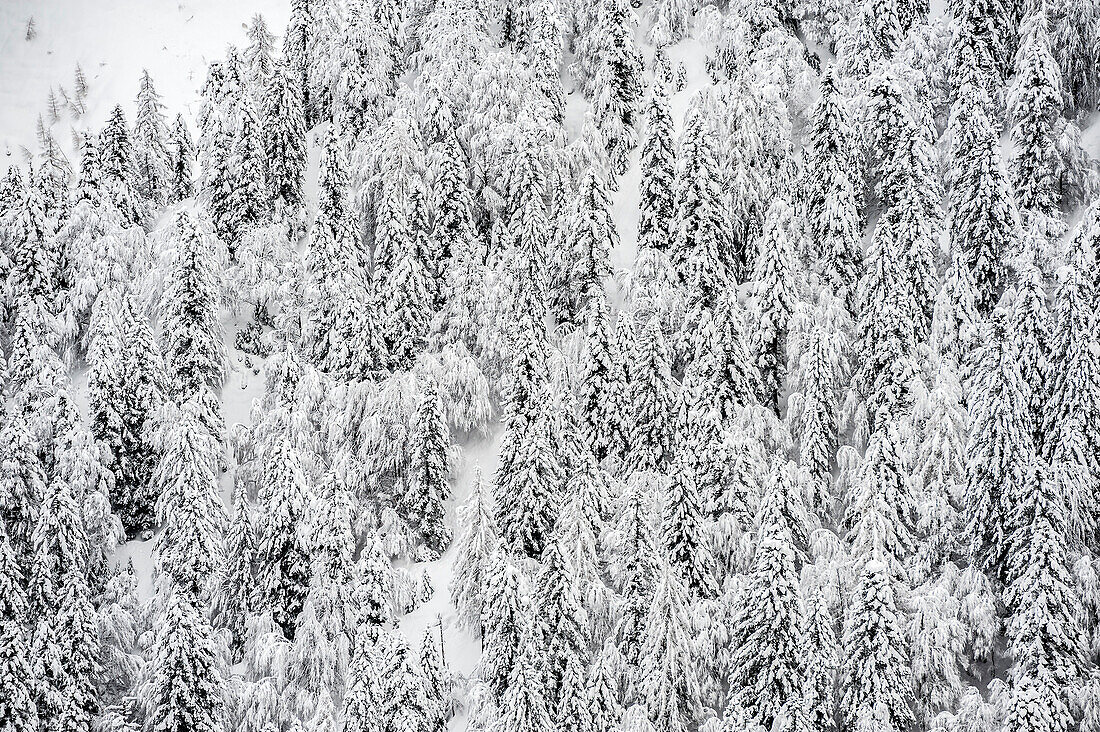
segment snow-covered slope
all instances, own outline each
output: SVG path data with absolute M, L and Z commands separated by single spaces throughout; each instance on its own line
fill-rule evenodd
M 191 120 L 198 109 L 199 93 L 209 62 L 223 55 L 228 44 L 244 45 L 244 29 L 254 13 L 262 13 L 272 29 L 283 29 L 289 15 L 289 2 L 283 0 L 6 0 L 0 3 L 0 155 L 0 168 L 6 168 L 9 162 L 22 163 L 21 148 L 34 149 L 35 120 L 40 113 L 45 119 L 49 90 L 61 87 L 72 93 L 75 68 L 80 63 L 90 87 L 86 113 L 75 119 L 66 111 L 52 128 L 59 142 L 68 150 L 72 131 L 101 126 L 115 104 L 122 104 L 132 122 L 141 71 L 147 68 L 167 108 L 173 113 L 182 112 Z M 26 41 L 27 24 L 33 17 L 37 36 Z

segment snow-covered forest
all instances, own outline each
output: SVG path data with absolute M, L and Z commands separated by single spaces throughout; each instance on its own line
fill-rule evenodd
M 0 41 L 0 395 L 0 732 L 1100 732 L 1100 122 L 1100 2 L 1093 0 L 498 0 L 100 0 L 73 4 L 8 0 Z

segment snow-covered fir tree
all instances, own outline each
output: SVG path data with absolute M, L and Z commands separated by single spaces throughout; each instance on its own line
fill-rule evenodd
M 138 189 L 144 199 L 156 206 L 166 199 L 170 173 L 170 155 L 168 147 L 169 130 L 163 112 L 163 107 L 147 69 L 142 75 L 140 91 L 137 100 L 137 113 L 134 126 L 133 142 L 135 169 L 138 180 Z

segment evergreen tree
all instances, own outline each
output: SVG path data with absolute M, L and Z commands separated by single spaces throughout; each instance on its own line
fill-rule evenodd
M 482 655 L 479 664 L 479 675 L 489 686 L 494 698 L 498 700 L 509 686 L 511 671 L 518 665 L 522 649 L 520 645 L 524 631 L 528 600 L 522 576 L 511 557 L 498 549 L 492 555 L 481 620 L 483 635 Z
M 632 403 L 630 433 L 631 454 L 629 461 L 633 470 L 657 470 L 669 466 L 672 456 L 674 383 L 670 373 L 669 357 L 659 323 L 652 319 L 643 331 L 632 366 L 630 377 Z
M 501 701 L 501 713 L 492 732 L 537 732 L 553 728 L 546 698 L 543 693 L 541 666 L 542 659 L 538 656 L 536 630 L 525 620 L 525 628 L 520 634 L 516 662 L 509 674 L 507 688 Z
M 224 210 L 224 216 L 214 216 L 215 227 L 231 251 L 235 251 L 239 239 L 248 229 L 259 225 L 264 221 L 270 210 L 270 194 L 265 177 L 265 157 L 263 131 L 250 96 L 244 95 L 236 121 L 232 150 L 228 158 L 227 190 L 219 192 L 225 198 L 211 208 L 213 214 Z
M 295 83 L 292 68 L 280 66 L 274 70 L 267 91 L 263 130 L 264 150 L 266 160 L 267 188 L 277 209 L 283 206 L 293 211 L 302 204 L 304 178 L 306 163 L 306 132 L 301 97 L 301 91 Z
M 858 168 L 854 150 L 855 141 L 849 113 L 838 91 L 834 67 L 829 66 L 820 79 L 820 98 L 812 113 L 802 176 L 802 191 L 807 229 L 811 240 L 811 260 L 815 268 L 831 286 L 835 294 L 851 304 L 860 272 L 861 260 L 861 228 L 858 195 L 860 184 L 857 175 Z
M 88 596 L 88 588 L 82 573 L 71 568 L 67 573 L 57 575 L 55 603 L 43 612 L 36 627 L 29 657 L 34 660 L 35 689 L 39 723 L 46 728 L 75 730 L 79 732 L 89 732 L 101 708 L 96 688 L 101 670 L 100 658 L 101 650 L 97 615 Z M 40 560 L 47 562 L 57 557 L 40 555 Z
M 377 647 L 366 628 L 360 628 L 357 635 L 348 674 L 342 712 L 345 728 L 349 732 L 383 732 L 384 728 L 383 706 L 385 702 L 383 690 L 383 682 L 379 675 L 381 664 Z
M 1011 538 L 1013 552 L 1010 556 L 1012 581 L 1005 595 L 1005 602 L 1011 614 L 1007 630 L 1015 662 L 1012 670 L 1014 681 L 1042 678 L 1050 685 L 1057 699 L 1054 710 L 1069 705 L 1073 688 L 1077 687 L 1086 666 L 1085 639 L 1080 622 L 1080 602 L 1072 580 L 1065 527 L 1073 522 L 1066 499 L 1080 494 L 1080 488 L 1070 483 L 1084 479 L 1085 473 L 1071 462 L 1057 459 L 1048 469 L 1024 466 L 1031 473 L 1027 490 L 1018 495 L 1019 501 L 1016 505 L 1016 528 Z
M 309 75 L 310 65 L 310 51 L 312 44 L 313 26 L 310 0 L 294 0 L 291 6 L 290 16 L 283 40 L 283 57 L 285 65 L 286 83 L 295 90 L 303 111 L 311 108 Z M 305 116 L 302 122 L 305 126 Z
M 790 530 L 780 511 L 780 497 L 773 492 L 763 510 L 760 523 L 760 536 L 753 567 L 739 608 L 735 613 L 731 629 L 730 689 L 753 719 L 766 728 L 772 725 L 801 684 L 803 675 L 802 653 L 806 639 L 803 634 L 805 612 L 796 572 L 796 553 Z
M 892 210 L 880 221 L 866 259 L 866 269 L 859 287 L 859 315 L 855 352 L 863 354 L 853 376 L 853 384 L 865 397 L 873 429 L 903 413 L 911 398 L 908 389 L 916 367 L 914 360 L 918 335 L 915 329 L 919 320 L 911 281 L 908 277 L 901 245 L 896 234 L 897 228 Z
M 246 34 L 250 42 L 244 53 L 244 59 L 254 103 L 260 107 L 272 76 L 275 70 L 274 49 L 275 37 L 268 29 L 265 19 L 262 14 L 257 13 L 252 17 Z
M 182 115 L 178 113 L 172 128 L 169 133 L 168 144 L 169 164 L 170 168 L 167 192 L 169 203 L 177 203 L 194 195 L 194 188 L 192 170 L 195 154 L 194 146 L 185 120 Z
M 218 576 L 214 600 L 219 628 L 224 627 L 230 632 L 234 651 L 240 649 L 245 639 L 246 619 L 254 608 L 255 590 L 254 565 L 256 553 L 256 535 L 251 504 L 243 488 L 243 482 L 238 480 L 234 487 L 233 498 L 233 510 L 224 533 L 220 552 L 226 559 Z
M 805 677 L 802 694 L 806 705 L 810 728 L 827 731 L 835 728 L 835 708 L 834 689 L 840 654 L 836 636 L 834 619 L 822 588 L 818 587 L 808 605 L 803 632 L 803 638 L 807 651 L 803 665 Z
M 1069 438 L 1066 432 L 1074 423 L 1078 425 L 1092 424 L 1100 415 L 1100 349 L 1094 329 L 1096 324 L 1095 305 L 1096 299 L 1095 286 L 1088 274 L 1089 264 L 1083 251 L 1073 251 L 1067 265 L 1061 272 L 1061 280 L 1055 294 L 1054 308 L 1051 319 L 1042 403 L 1041 455 L 1049 461 L 1059 448 L 1064 447 Z M 1100 441 L 1090 433 L 1082 467 L 1094 476 L 1098 468 L 1096 461 L 1100 456 Z
M 915 526 L 916 510 L 913 487 L 899 430 L 892 422 L 873 434 L 859 470 L 858 481 L 852 488 L 849 498 L 847 522 L 851 528 L 849 538 L 854 551 L 864 553 L 875 550 L 878 561 L 887 562 L 890 570 L 898 576 L 904 576 L 906 567 L 916 548 Z
M 226 726 L 226 701 L 218 649 L 211 630 L 190 597 L 178 590 L 167 597 L 163 618 L 159 622 L 152 663 L 152 677 L 150 689 L 148 728 L 156 732 L 222 732 Z
M 407 519 L 420 534 L 425 544 L 435 556 L 440 556 L 450 543 L 451 531 L 444 521 L 444 502 L 451 496 L 448 478 L 448 452 L 449 442 L 438 391 L 434 381 L 428 379 L 417 412 L 415 432 L 413 437 L 411 473 L 403 502 Z
M 1062 80 L 1058 66 L 1051 52 L 1048 15 L 1041 9 L 1030 14 L 1021 27 L 1021 46 L 1016 58 L 1016 75 L 1008 94 L 1008 104 L 1015 122 L 1012 132 L 1013 151 L 1010 161 L 1010 173 L 1018 204 L 1023 212 L 1042 216 L 1056 214 L 1058 203 L 1056 183 L 1055 144 L 1056 124 L 1062 110 Z
M 570 229 L 570 270 L 568 274 L 568 304 L 565 310 L 566 318 L 574 322 L 578 322 L 593 300 L 603 297 L 603 283 L 611 274 L 610 253 L 618 244 L 618 235 L 611 215 L 609 198 L 601 172 L 591 166 L 582 179 L 576 202 L 576 216 Z
M 542 688 L 547 708 L 553 711 L 568 700 L 563 696 L 569 692 L 567 674 L 571 671 L 576 672 L 578 664 L 585 666 L 587 645 L 583 625 L 584 616 L 579 600 L 576 574 L 563 548 L 560 529 L 545 547 L 541 559 L 541 565 L 534 582 L 531 628 L 536 646 L 529 651 L 544 664 Z
M 225 375 L 227 357 L 221 335 L 218 306 L 219 286 L 214 269 L 216 262 L 213 245 L 209 236 L 200 233 L 194 221 L 185 210 L 176 215 L 175 232 L 177 239 L 175 258 L 168 276 L 161 304 L 162 329 L 166 366 L 173 379 L 176 392 L 187 399 L 205 389 L 218 390 Z
M 580 381 L 580 425 L 581 435 L 599 464 L 608 459 L 613 465 L 625 457 L 628 446 L 628 428 L 626 415 L 628 410 L 626 375 L 623 365 L 618 340 L 613 332 L 606 297 L 601 293 L 591 300 L 588 310 L 588 322 L 586 332 L 587 347 L 584 353 L 583 370 Z
M 717 160 L 712 138 L 713 134 L 704 112 L 698 109 L 688 115 L 681 138 L 678 156 L 680 163 L 676 186 L 677 197 L 675 230 L 672 257 L 682 280 L 688 288 L 689 297 L 711 305 L 731 280 L 730 268 L 736 264 L 727 260 L 726 224 L 724 220 Z
M 1100 95 L 1100 80 L 1095 61 L 1097 44 L 1100 40 L 1100 12 L 1093 3 L 1076 0 L 1051 5 L 1052 49 L 1058 61 L 1066 97 L 1079 113 L 1095 109 Z
M 673 124 L 666 87 L 660 79 L 655 79 L 652 96 L 646 108 L 646 134 L 641 153 L 640 214 L 638 233 L 638 250 L 650 249 L 667 250 L 673 237 L 675 209 L 674 184 L 676 172 L 676 162 L 673 144 Z
M 533 558 L 541 555 L 554 525 L 561 487 L 562 470 L 553 440 L 550 415 L 545 406 L 530 416 L 517 413 L 510 414 L 507 420 L 505 441 L 496 480 L 499 495 L 508 497 L 508 501 L 496 502 L 496 521 L 500 529 L 503 545 L 518 554 L 525 554 Z M 544 398 L 543 394 L 535 393 L 534 398 Z
M 147 212 L 138 187 L 138 174 L 135 159 L 134 147 L 121 106 L 115 106 L 100 136 L 99 160 L 102 184 L 107 196 L 121 214 L 128 225 L 140 225 L 144 223 Z
M 806 468 L 813 483 L 810 504 L 819 515 L 826 516 L 831 507 L 831 471 L 838 444 L 841 385 L 849 372 L 846 355 L 848 318 L 842 315 L 844 304 L 829 293 L 822 293 L 808 325 L 808 333 L 799 337 L 801 341 L 791 352 L 791 361 L 798 360 L 797 375 L 792 384 L 793 391 L 788 401 L 788 418 L 794 421 L 799 444 L 799 464 Z
M 911 730 L 915 722 L 913 708 L 913 680 L 907 640 L 890 570 L 874 549 L 861 560 L 857 583 L 845 617 L 843 646 L 845 655 L 843 674 L 841 706 L 846 730 L 860 729 L 862 715 L 872 713 L 891 729 L 900 731 Z
M 152 478 L 157 459 L 147 428 L 163 399 L 164 378 L 160 352 L 155 342 L 147 319 L 137 308 L 132 296 L 127 292 L 120 301 L 104 300 L 103 307 L 114 305 L 120 309 L 116 319 L 106 315 L 99 318 L 109 330 L 105 332 L 93 326 L 94 346 L 88 357 L 92 366 L 91 387 L 92 430 L 97 440 L 104 442 L 110 451 L 113 476 L 111 504 L 129 534 L 133 536 L 152 529 L 156 496 Z
M 288 638 L 293 638 L 295 621 L 304 603 L 310 581 L 309 550 L 300 527 L 307 504 L 307 489 L 297 453 L 286 436 L 270 445 L 260 485 L 260 500 L 263 510 L 257 532 L 258 583 L 264 607 L 270 607 L 274 619 Z
M 763 384 L 762 402 L 778 412 L 786 362 L 787 328 L 797 302 L 799 285 L 795 268 L 795 257 L 789 234 L 792 215 L 790 205 L 778 198 L 770 207 L 754 275 L 754 314 L 756 323 L 754 349 Z
M 950 176 L 951 228 L 953 244 L 971 270 L 978 292 L 978 307 L 983 312 L 989 312 L 996 303 L 1004 280 L 1005 259 L 1012 247 L 1017 225 L 1016 215 L 1002 166 L 997 134 L 986 111 L 990 104 L 972 84 L 961 89 L 953 107 L 951 156 L 953 163 Z
M 701 696 L 697 667 L 692 655 L 686 592 L 675 572 L 666 566 L 661 569 L 648 611 L 640 649 L 638 685 L 638 695 L 645 702 L 650 721 L 658 732 L 683 732 L 691 727 L 698 716 Z
M 175 587 L 201 599 L 215 573 L 222 568 L 221 536 L 224 519 L 217 482 L 220 446 L 215 436 L 210 434 L 199 417 L 197 401 L 191 400 L 182 408 L 179 421 L 170 426 L 155 477 L 158 488 L 157 518 L 163 529 L 157 538 L 158 565 L 160 573 L 171 580 Z
M 1027 491 L 1031 480 L 1029 473 L 1034 462 L 1033 429 L 1029 408 L 1030 398 L 1029 388 L 1021 376 L 1017 344 L 1009 325 L 1009 313 L 998 307 L 992 314 L 990 326 L 983 339 L 968 401 L 970 432 L 967 449 L 968 456 L 966 497 L 972 555 L 980 567 L 994 577 L 1006 582 L 1011 576 L 1009 552 L 1011 539 L 1017 525 L 1013 500 Z
M 347 197 L 347 164 L 341 141 L 335 129 L 330 128 L 322 152 L 320 171 L 318 213 L 310 232 L 310 244 L 307 256 L 307 287 L 304 306 L 302 338 L 314 361 L 322 370 L 356 379 L 365 378 L 382 367 L 386 354 L 379 325 L 374 319 L 375 314 L 352 222 L 352 213 Z
M 134 128 L 133 145 L 137 190 L 154 208 L 166 201 L 170 176 L 170 160 L 168 146 L 169 133 L 163 111 L 163 106 L 147 70 L 143 70 L 140 91 L 137 98 L 137 114 Z
M 31 651 L 21 622 L 10 618 L 0 619 L 0 687 L 5 692 L 0 700 L 0 728 L 6 732 L 32 732 L 38 728 L 39 721 L 38 712 L 33 695 L 35 681 L 30 661 Z
M 636 123 L 637 107 L 642 91 L 641 75 L 642 67 L 641 57 L 634 45 L 636 17 L 627 0 L 601 0 L 599 12 L 600 31 L 599 58 L 594 83 L 594 107 L 595 119 L 606 145 L 612 175 L 621 175 L 627 169 L 627 156 L 636 144 Z
M 680 573 L 691 597 L 711 598 L 717 593 L 713 574 L 714 568 L 709 548 L 703 541 L 703 503 L 698 482 L 699 475 L 681 458 L 675 465 L 672 473 L 668 494 L 662 502 L 662 524 L 663 542 L 671 569 Z
M 490 491 L 482 479 L 480 472 L 476 470 L 470 495 L 458 511 L 458 524 L 460 528 L 450 586 L 451 598 L 459 612 L 462 623 L 477 635 L 481 634 L 481 622 L 488 584 L 492 553 L 499 544 Z

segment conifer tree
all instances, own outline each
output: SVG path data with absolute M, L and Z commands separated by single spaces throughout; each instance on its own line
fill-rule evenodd
M 244 59 L 247 70 L 248 79 L 254 102 L 259 108 L 266 92 L 270 81 L 275 69 L 274 50 L 275 37 L 268 29 L 266 21 L 262 14 L 256 13 L 251 19 L 246 34 L 249 40 L 249 44 L 244 51 Z
M 630 464 L 633 470 L 658 470 L 669 465 L 672 458 L 674 383 L 671 376 L 669 357 L 659 323 L 652 319 L 644 329 L 638 345 L 629 380 L 631 385 Z
M 522 576 L 513 559 L 502 550 L 493 551 L 482 614 L 483 650 L 479 665 L 480 677 L 485 680 L 495 698 L 499 699 L 509 685 L 512 669 L 518 664 L 521 651 L 520 642 L 525 626 L 528 600 Z
M 194 195 L 194 187 L 192 173 L 192 167 L 194 163 L 195 152 L 194 145 L 189 132 L 187 124 L 182 114 L 178 114 L 169 133 L 168 144 L 169 163 L 170 167 L 167 196 L 169 203 L 177 203 Z
M 897 594 L 891 578 L 891 571 L 873 548 L 871 553 L 862 559 L 856 586 L 845 616 L 843 645 L 845 657 L 843 673 L 841 708 L 846 729 L 858 729 L 863 715 L 873 712 L 877 717 L 884 715 L 883 722 L 896 730 L 910 730 L 915 722 L 913 708 L 913 680 L 903 616 L 898 607 Z
M 429 379 L 425 385 L 417 413 L 415 431 L 413 438 L 411 472 L 403 502 L 407 519 L 419 533 L 428 548 L 438 557 L 450 545 L 451 531 L 444 521 L 444 503 L 450 496 L 450 488 L 448 480 L 448 450 L 449 442 L 438 391 L 434 381 Z
M 473 202 L 469 182 L 469 172 L 467 162 L 456 137 L 448 135 L 435 144 L 432 149 L 433 186 L 432 195 L 434 213 L 432 238 L 440 257 L 444 262 L 466 252 L 480 254 L 481 244 L 474 220 Z M 454 297 L 459 294 L 452 290 L 449 296 Z
M 356 379 L 364 378 L 382 367 L 386 358 L 380 325 L 376 320 L 353 226 L 351 209 L 347 197 L 347 163 L 337 130 L 330 128 L 322 151 L 318 213 L 310 232 L 310 245 L 307 257 L 307 288 L 304 306 L 302 338 L 314 361 L 322 370 Z
M 803 633 L 805 614 L 796 572 L 796 553 L 791 532 L 781 512 L 780 501 L 775 489 L 783 490 L 778 481 L 762 512 L 759 544 L 740 608 L 736 611 L 731 628 L 730 693 L 738 695 L 746 712 L 766 728 L 772 724 L 800 686 L 803 674 L 801 653 L 805 640 Z
M 680 141 L 678 156 L 680 166 L 676 182 L 677 202 L 672 257 L 682 280 L 688 289 L 689 297 L 711 305 L 730 280 L 732 263 L 726 257 L 728 253 L 726 229 L 719 187 L 718 163 L 712 139 L 713 135 L 704 112 L 697 109 L 688 115 Z
M 830 730 L 835 729 L 835 701 L 834 694 L 835 678 L 840 660 L 840 653 L 836 637 L 835 622 L 823 589 L 819 586 L 808 602 L 803 635 L 807 650 L 803 665 L 805 677 L 802 696 L 806 706 L 811 729 Z
M 290 16 L 283 40 L 283 58 L 286 65 L 285 71 L 287 84 L 297 91 L 297 96 L 303 111 L 311 108 L 309 74 L 313 27 L 310 0 L 294 0 L 291 6 Z M 303 115 L 303 126 L 306 119 Z
M 1010 324 L 1014 340 L 1018 348 L 1017 354 L 1021 377 L 1028 387 L 1029 397 L 1029 411 L 1033 428 L 1037 431 L 1042 429 L 1048 387 L 1047 382 L 1049 369 L 1047 365 L 1050 349 L 1050 316 L 1041 273 L 1028 254 L 1017 267 L 1017 281 L 1013 292 L 1014 296 Z M 1036 445 L 1041 445 L 1042 441 L 1037 433 Z
M 167 596 L 163 619 L 159 623 L 154 649 L 149 705 L 149 728 L 158 732 L 222 732 L 226 724 L 226 701 L 218 649 L 211 630 L 190 597 L 184 591 L 176 591 Z
M 525 55 L 532 73 L 536 96 L 545 108 L 545 116 L 552 124 L 560 124 L 564 121 L 565 105 L 565 96 L 560 76 L 563 39 L 562 28 L 563 24 L 558 4 L 549 0 L 538 0 L 529 4 L 519 12 L 516 50 Z
M 1085 639 L 1080 623 L 1079 602 L 1070 572 L 1066 525 L 1074 523 L 1066 499 L 1080 494 L 1080 488 L 1069 483 L 1082 480 L 1086 474 L 1070 461 L 1056 460 L 1047 468 L 1024 466 L 1031 473 L 1028 488 L 1016 496 L 1016 528 L 1011 538 L 1010 573 L 1012 580 L 1005 595 L 1005 602 L 1011 614 L 1007 630 L 1015 661 L 1012 672 L 1015 680 L 1042 678 L 1050 684 L 1057 700 L 1055 708 L 1068 705 L 1072 688 L 1076 687 L 1086 666 Z
M 1095 61 L 1097 43 L 1100 42 L 1100 14 L 1094 4 L 1080 0 L 1072 0 L 1065 3 L 1051 4 L 1051 32 L 1052 50 L 1059 64 L 1065 94 L 1079 113 L 1095 109 L 1100 95 L 1100 75 L 1097 71 Z
M 918 337 L 916 326 L 919 319 L 911 281 L 908 277 L 892 209 L 879 224 L 867 255 L 865 272 L 859 286 L 860 317 L 857 323 L 856 353 L 863 354 L 853 378 L 853 383 L 865 397 L 873 428 L 901 414 L 911 399 L 908 388 L 915 370 L 914 356 Z
M 100 166 L 102 185 L 109 198 L 129 225 L 143 225 L 147 212 L 138 187 L 137 171 L 133 144 L 121 106 L 116 106 L 112 112 L 106 125 L 100 135 Z
M 989 328 L 983 339 L 968 401 L 970 432 L 967 447 L 968 456 L 966 498 L 972 556 L 988 574 L 1006 582 L 1011 576 L 1009 552 L 1012 537 L 1018 525 L 1013 500 L 1027 491 L 1031 480 L 1030 472 L 1034 463 L 1033 426 L 1031 421 L 1029 388 L 1021 376 L 1017 344 L 1011 331 L 1008 312 L 998 307 L 992 314 Z
M 541 666 L 543 659 L 539 656 L 535 630 L 527 619 L 520 634 L 518 652 L 515 664 L 509 674 L 507 688 L 501 701 L 501 713 L 492 732 L 536 732 L 553 728 L 550 713 L 543 689 Z
M 92 429 L 96 439 L 105 443 L 110 451 L 113 479 L 111 503 L 129 534 L 137 534 L 152 529 L 156 496 L 151 479 L 157 458 L 148 436 L 147 425 L 163 400 L 164 377 L 160 351 L 153 338 L 148 321 L 139 310 L 128 292 L 121 299 L 117 323 L 112 323 L 108 332 L 99 332 L 93 327 L 95 345 L 89 356 L 92 367 L 91 385 Z M 105 324 L 115 319 L 105 316 L 99 319 Z M 106 300 L 105 307 L 116 301 Z
M 798 285 L 794 251 L 790 241 L 789 230 L 792 214 L 790 206 L 784 201 L 777 199 L 769 209 L 764 235 L 754 274 L 754 315 L 756 320 L 754 351 L 763 384 L 762 403 L 779 412 L 779 397 L 783 384 L 786 359 L 787 326 L 794 312 L 798 296 Z
M 383 732 L 384 728 L 383 706 L 384 702 L 383 682 L 380 676 L 381 659 L 378 654 L 378 648 L 365 627 L 361 627 L 357 634 L 348 674 L 342 712 L 345 728 L 349 732 Z
M 635 129 L 638 103 L 642 93 L 641 73 L 642 69 L 641 57 L 634 45 L 636 17 L 626 0 L 601 0 L 599 12 L 601 31 L 598 65 L 594 81 L 594 107 L 595 119 L 606 145 L 611 175 L 619 175 L 626 171 L 628 154 L 635 147 L 637 136 Z
M 147 70 L 143 70 L 140 91 L 137 98 L 137 114 L 135 121 L 133 140 L 134 157 L 138 192 L 155 207 L 166 201 L 168 184 L 170 175 L 168 141 L 169 134 L 161 102 Z
M 161 305 L 162 328 L 166 366 L 173 379 L 176 393 L 187 399 L 205 389 L 217 390 L 225 376 L 226 358 L 218 311 L 219 283 L 214 269 L 215 261 L 214 247 L 208 235 L 201 234 L 189 213 L 182 211 L 176 216 L 175 233 L 177 240 L 176 255 L 166 283 Z
M 561 486 L 562 470 L 553 440 L 550 415 L 546 406 L 529 416 L 513 412 L 508 418 L 506 437 L 496 481 L 498 487 L 497 495 L 508 496 L 509 500 L 496 504 L 496 521 L 500 529 L 503 545 L 516 553 L 534 558 L 541 555 L 556 519 Z M 533 398 L 544 399 L 546 394 L 537 392 Z
M 244 483 L 238 480 L 234 486 L 232 512 L 225 529 L 221 549 L 225 561 L 217 578 L 216 591 L 213 598 L 216 610 L 215 615 L 219 627 L 229 629 L 233 651 L 242 648 L 245 639 L 246 619 L 254 608 L 255 590 L 254 565 L 256 553 L 256 535 L 251 504 L 244 490 Z
M 698 717 L 701 695 L 697 666 L 692 656 L 686 592 L 675 571 L 666 566 L 659 571 L 657 583 L 648 611 L 640 648 L 638 686 L 638 695 L 645 703 L 650 721 L 658 732 L 680 732 L 689 728 Z
M 545 665 L 543 675 L 543 692 L 548 709 L 556 710 L 566 700 L 563 695 L 569 692 L 565 675 L 571 671 L 576 672 L 576 664 L 587 665 L 587 646 L 582 611 L 578 596 L 577 578 L 570 561 L 563 548 L 560 529 L 547 544 L 542 554 L 540 570 L 534 580 L 531 629 L 536 646 L 530 651 Z
M 38 728 L 39 717 L 33 694 L 35 680 L 30 662 L 31 652 L 25 631 L 20 620 L 4 617 L 0 622 L 0 677 L 4 694 L 0 704 L 0 728 L 8 732 L 32 732 Z
M 300 89 L 294 82 L 292 71 L 288 66 L 280 66 L 274 70 L 267 90 L 263 129 L 264 151 L 266 160 L 267 188 L 277 209 L 282 206 L 293 211 L 301 205 L 306 161 L 306 130 Z
M 570 244 L 567 303 L 563 315 L 572 322 L 578 322 L 594 300 L 603 297 L 603 283 L 611 274 L 610 253 L 618 244 L 618 235 L 610 210 L 610 202 L 602 173 L 591 166 L 583 177 L 577 196 L 575 218 L 570 228 Z
M 243 95 L 236 121 L 232 149 L 228 159 L 227 190 L 220 192 L 224 199 L 211 208 L 216 229 L 231 251 L 235 251 L 239 239 L 248 229 L 260 225 L 270 211 L 270 195 L 265 176 L 265 157 L 263 131 L 250 95 Z M 224 212 L 222 216 L 216 215 L 220 211 Z
M 901 435 L 895 422 L 873 433 L 862 463 L 859 468 L 858 482 L 852 489 L 849 499 L 847 522 L 851 528 L 849 538 L 854 551 L 861 553 L 876 551 L 877 561 L 888 562 L 888 568 L 898 576 L 902 576 L 915 548 L 916 507 L 912 481 L 909 473 Z
M 1013 152 L 1009 162 L 1012 182 L 1020 209 L 1026 214 L 1048 216 L 1057 212 L 1058 202 L 1055 174 L 1055 126 L 1062 110 L 1062 80 L 1058 66 L 1051 52 L 1048 15 L 1041 9 L 1030 14 L 1020 28 L 1021 42 L 1016 59 L 1016 75 L 1008 94 L 1008 104 L 1015 122 L 1012 132 Z
M 1077 425 L 1092 424 L 1100 415 L 1100 353 L 1095 332 L 1095 286 L 1088 274 L 1089 265 L 1085 252 L 1073 251 L 1067 265 L 1061 272 L 1061 280 L 1055 294 L 1054 309 L 1050 323 L 1042 418 L 1042 456 L 1049 461 L 1057 449 L 1067 441 L 1068 435 L 1064 432 L 1074 420 Z M 1100 441 L 1090 434 L 1083 468 L 1095 474 L 1100 453 Z
M 618 340 L 613 332 L 606 298 L 602 292 L 591 300 L 587 313 L 586 343 L 580 387 L 580 423 L 581 435 L 599 464 L 608 459 L 614 464 L 624 458 L 628 448 L 628 425 L 627 414 L 629 407 L 625 370 L 623 366 Z
M 58 576 L 54 601 L 39 617 L 29 657 L 34 659 L 35 688 L 39 722 L 42 726 L 88 731 L 101 710 L 95 687 L 101 673 L 100 656 L 101 650 L 97 617 L 88 596 L 88 588 L 83 575 L 74 568 Z M 40 559 L 47 561 L 56 558 L 40 555 Z
M 179 421 L 170 426 L 155 477 L 158 489 L 157 517 L 164 530 L 156 537 L 159 572 L 171 581 L 176 588 L 200 599 L 209 587 L 212 576 L 222 568 L 221 536 L 224 520 L 217 482 L 217 470 L 220 448 L 217 438 L 209 432 L 197 413 L 199 408 L 196 400 L 191 400 L 182 408 Z
M 845 305 L 830 293 L 822 293 L 818 305 L 809 317 L 808 333 L 801 337 L 801 342 L 791 354 L 791 360 L 798 359 L 797 375 L 792 384 L 794 390 L 788 402 L 788 417 L 794 419 L 799 445 L 800 466 L 806 468 L 813 483 L 810 504 L 819 515 L 827 515 L 832 500 L 830 489 L 832 466 L 838 444 L 839 398 L 842 384 L 849 371 L 845 352 L 848 344 L 845 324 L 851 321 L 838 313 Z
M 458 525 L 460 529 L 450 587 L 451 598 L 459 612 L 462 623 L 477 635 L 481 635 L 481 622 L 488 583 L 492 552 L 498 547 L 499 539 L 494 519 L 490 488 L 484 482 L 478 469 L 474 477 L 470 495 L 458 511 Z
M 713 575 L 714 569 L 709 547 L 703 541 L 703 502 L 700 494 L 699 477 L 696 471 L 681 458 L 674 465 L 668 494 L 662 502 L 662 524 L 663 542 L 671 569 L 680 573 L 691 597 L 713 598 L 717 591 Z
M 304 603 L 310 581 L 309 552 L 303 533 L 299 529 L 307 503 L 307 490 L 297 451 L 285 436 L 271 444 L 261 480 L 259 497 L 263 510 L 257 532 L 257 546 L 258 580 L 263 606 L 271 608 L 272 616 L 288 638 L 293 638 L 294 622 Z
M 1005 260 L 1013 245 L 1017 227 L 1016 214 L 1002 165 L 997 133 L 986 111 L 990 105 L 980 88 L 968 83 L 960 90 L 953 108 L 950 186 L 951 232 L 954 249 L 959 252 L 971 270 L 978 294 L 977 306 L 982 313 L 989 312 L 996 303 L 1004 280 Z
M 854 136 L 848 112 L 837 88 L 834 66 L 829 66 L 820 79 L 820 98 L 812 113 L 802 178 L 802 190 L 807 228 L 811 239 L 811 250 L 814 266 L 831 286 L 835 294 L 850 303 L 860 274 L 861 256 L 861 230 L 858 194 L 859 184 L 854 149 Z
M 676 173 L 676 160 L 673 145 L 673 124 L 666 87 L 661 79 L 655 79 L 651 98 L 646 107 L 646 133 L 641 152 L 640 215 L 638 234 L 638 250 L 649 249 L 665 250 L 669 248 L 675 229 L 676 200 L 674 196 L 674 184 Z

